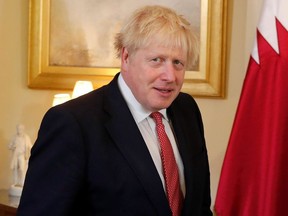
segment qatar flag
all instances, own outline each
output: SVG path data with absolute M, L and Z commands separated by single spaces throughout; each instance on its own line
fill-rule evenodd
M 222 168 L 215 204 L 215 210 L 218 216 L 281 216 L 288 215 L 288 96 L 288 0 L 264 0 L 262 12 L 259 24 L 257 30 L 255 46 L 251 55 L 238 106 L 227 149 Z

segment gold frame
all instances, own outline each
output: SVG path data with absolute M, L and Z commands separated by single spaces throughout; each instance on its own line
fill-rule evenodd
M 28 87 L 38 89 L 48 89 L 71 90 L 77 80 L 91 80 L 95 88 L 99 88 L 103 85 L 108 83 L 119 70 L 119 68 L 105 68 L 50 66 L 48 57 L 49 55 L 49 12 L 50 0 L 29 0 L 29 37 L 28 60 Z M 201 15 L 201 35 L 200 39 L 201 47 L 200 54 L 199 71 L 186 71 L 185 78 L 182 91 L 197 97 L 206 97 L 221 98 L 225 97 L 226 43 L 227 4 L 227 0 L 201 0 L 201 11 L 205 8 L 206 14 Z

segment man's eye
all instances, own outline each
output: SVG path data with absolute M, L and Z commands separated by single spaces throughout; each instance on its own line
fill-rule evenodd
M 184 67 L 184 64 L 179 60 L 175 60 L 174 63 L 176 65 L 183 65 Z
M 152 59 L 152 61 L 157 62 L 161 62 L 161 58 L 157 57 L 159 58 L 156 58 Z
M 183 70 L 185 67 L 185 63 L 179 60 L 174 60 L 176 61 L 173 61 L 174 66 L 175 64 L 175 69 L 179 70 Z

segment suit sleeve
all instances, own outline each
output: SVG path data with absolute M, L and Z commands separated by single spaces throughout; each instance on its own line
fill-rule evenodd
M 212 216 L 213 214 L 211 210 L 211 206 L 210 187 L 210 176 L 209 167 L 208 163 L 207 152 L 204 152 L 205 156 L 203 158 L 207 159 L 205 160 L 207 161 L 202 160 L 202 165 L 203 163 L 202 170 L 203 168 L 204 177 L 202 183 L 203 185 L 198 184 L 198 186 L 202 188 L 201 192 L 203 193 L 201 194 L 197 194 L 199 195 L 198 198 L 199 199 L 201 200 L 200 205 L 196 207 L 200 211 L 197 211 L 199 216 Z
M 179 147 L 181 153 L 184 166 L 185 179 L 186 183 L 186 191 L 185 204 L 183 210 L 183 215 L 191 215 L 212 216 L 211 208 L 210 187 L 210 175 L 208 157 L 205 139 L 203 123 L 200 111 L 194 99 L 189 95 L 182 92 L 172 105 L 171 110 L 171 115 L 173 118 L 177 137 L 179 144 L 182 143 Z
M 81 133 L 81 129 L 73 115 L 58 108 L 53 108 L 48 111 L 44 117 L 39 130 L 38 137 L 31 151 L 31 155 L 29 161 L 29 165 L 17 215 L 20 216 L 44 216 L 49 215 L 58 216 L 71 215 L 71 211 L 78 195 L 81 192 L 83 183 L 85 166 L 85 150 Z
M 213 214 L 211 210 L 211 199 L 210 180 L 210 172 L 208 159 L 208 155 L 205 138 L 203 121 L 202 118 L 201 113 L 198 106 L 195 101 L 195 112 L 197 116 L 200 131 L 203 141 L 203 146 L 205 154 L 205 160 L 203 167 L 205 174 L 205 178 L 203 183 L 204 187 L 203 194 L 203 205 L 201 208 L 201 215 L 206 216 L 212 216 Z

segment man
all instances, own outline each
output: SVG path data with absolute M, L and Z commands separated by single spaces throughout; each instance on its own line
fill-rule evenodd
M 210 185 L 208 161 L 201 116 L 198 108 L 192 97 L 180 92 L 184 78 L 185 69 L 191 66 L 196 57 L 196 40 L 190 25 L 184 18 L 168 8 L 157 6 L 147 6 L 136 11 L 124 26 L 116 38 L 115 46 L 121 61 L 121 71 L 108 85 L 76 99 L 51 109 L 46 113 L 40 128 L 38 138 L 32 150 L 23 193 L 17 216 L 50 215 L 63 215 L 148 216 L 191 215 L 199 216 L 212 215 L 210 208 Z M 166 150 L 162 150 L 162 139 L 158 138 L 158 125 L 151 116 L 156 113 L 162 119 L 162 114 L 166 133 L 161 135 L 169 143 L 171 159 L 164 159 L 171 165 L 167 169 L 163 160 Z M 173 175 L 173 190 L 168 183 Z M 169 175 L 166 170 L 173 170 Z

